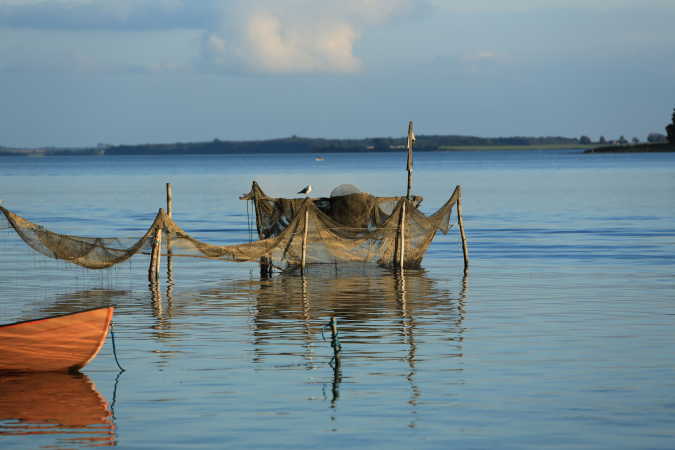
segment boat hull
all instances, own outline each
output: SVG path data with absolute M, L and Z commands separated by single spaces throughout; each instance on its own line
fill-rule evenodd
M 95 357 L 105 342 L 113 315 L 113 307 L 105 307 L 75 313 L 16 323 L 0 326 L 0 372 L 46 372 L 79 370 Z

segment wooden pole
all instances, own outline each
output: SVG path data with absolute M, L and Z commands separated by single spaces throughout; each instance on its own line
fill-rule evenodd
M 309 210 L 306 206 L 305 215 L 304 229 L 302 245 L 301 269 L 301 273 L 304 273 L 305 266 L 306 260 L 307 240 L 309 221 Z
M 169 218 L 172 218 L 173 200 L 173 196 L 172 187 L 171 183 L 166 183 L 166 195 L 167 207 L 167 211 L 166 213 Z
M 159 281 L 159 273 L 161 252 L 162 230 L 161 228 L 158 228 L 155 234 L 151 255 L 150 263 L 148 272 L 149 280 L 152 283 Z
M 156 266 L 155 269 L 155 273 L 158 280 L 159 278 L 159 272 L 161 264 L 161 251 L 163 232 L 161 228 L 157 230 L 156 239 L 155 246 L 156 244 L 156 255 L 155 262 Z
M 407 189 L 406 198 L 409 199 L 410 197 L 412 185 L 413 159 L 413 147 L 415 140 L 413 129 L 413 122 L 409 121 L 408 133 L 407 138 L 407 163 L 406 167 L 407 171 Z
M 404 200 L 402 205 L 399 232 L 399 269 L 402 271 L 404 267 L 405 253 L 405 236 L 406 204 L 407 200 Z
M 167 279 L 170 284 L 173 282 L 172 272 L 173 268 L 172 253 L 172 249 L 171 240 L 169 234 L 167 234 L 167 240 L 166 244 L 167 250 Z M 167 212 L 166 214 L 168 218 L 172 219 L 173 201 L 173 192 L 171 183 L 166 183 L 166 192 Z
M 407 175 L 407 185 L 406 198 L 408 199 L 410 198 L 412 182 L 412 170 L 408 170 Z
M 151 255 L 148 273 L 149 282 L 154 283 L 159 280 L 159 274 L 161 251 L 162 231 L 163 221 L 161 221 L 155 232 L 154 240 L 153 245 L 151 251 Z M 160 208 L 158 216 L 162 217 L 164 214 L 163 209 Z
M 267 279 L 271 276 L 273 268 L 271 258 L 266 256 L 262 256 L 259 261 L 260 267 L 260 273 L 261 279 Z M 268 236 L 263 234 L 262 228 L 259 208 L 257 196 L 253 195 L 252 199 L 254 210 L 256 217 L 256 227 L 258 234 L 260 240 L 268 238 Z M 254 181 L 252 185 L 252 191 L 255 195 L 255 190 L 256 182 Z
M 462 243 L 462 247 L 464 260 L 464 271 L 468 270 L 469 262 L 468 250 L 468 246 L 466 237 L 464 229 L 462 213 L 461 196 L 461 186 L 457 186 L 458 193 L 459 193 L 457 201 L 457 209 L 458 221 Z

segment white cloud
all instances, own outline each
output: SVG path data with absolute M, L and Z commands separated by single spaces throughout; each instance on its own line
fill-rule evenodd
M 210 62 L 224 69 L 243 67 L 253 71 L 284 73 L 325 71 L 352 72 L 358 70 L 360 63 L 353 53 L 353 45 L 359 34 L 351 24 L 337 21 L 319 25 L 310 24 L 297 25 L 269 12 L 263 11 L 248 15 L 241 29 L 235 33 L 209 32 L 205 39 L 206 55 Z
M 358 71 L 363 64 L 354 53 L 355 44 L 367 28 L 385 22 L 397 14 L 405 13 L 412 4 L 412 0 L 343 0 L 339 3 L 326 0 L 291 0 L 279 1 L 263 0 L 254 3 L 239 1 L 223 2 L 221 12 L 222 19 L 216 28 L 208 32 L 204 42 L 204 57 L 207 65 L 224 70 L 247 70 L 276 73 L 317 72 L 335 72 L 348 73 Z M 213 46 L 214 41 L 222 45 Z
M 248 61 L 257 67 L 267 71 L 278 72 L 312 71 L 319 70 L 334 70 L 348 72 L 358 69 L 358 62 L 352 53 L 354 41 L 358 36 L 353 26 L 347 23 L 330 23 L 325 26 L 305 25 L 296 30 L 278 16 L 264 12 L 249 17 L 243 41 L 247 48 L 241 48 L 248 57 Z

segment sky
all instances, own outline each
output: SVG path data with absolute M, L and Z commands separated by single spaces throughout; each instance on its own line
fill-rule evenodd
M 250 140 L 297 136 L 339 138 L 405 136 L 409 119 L 414 121 L 416 134 L 453 134 L 483 136 L 582 136 L 645 140 L 650 131 L 664 134 L 675 104 L 675 0 L 121 0 L 0 0 L 0 146 L 23 147 L 158 143 L 222 140 Z

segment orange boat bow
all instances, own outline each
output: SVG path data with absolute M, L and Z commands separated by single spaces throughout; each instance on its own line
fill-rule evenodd
M 36 372 L 77 370 L 89 363 L 97 354 L 103 345 L 109 329 L 114 307 L 105 307 L 75 313 L 16 323 L 0 326 L 0 371 L 9 372 Z

